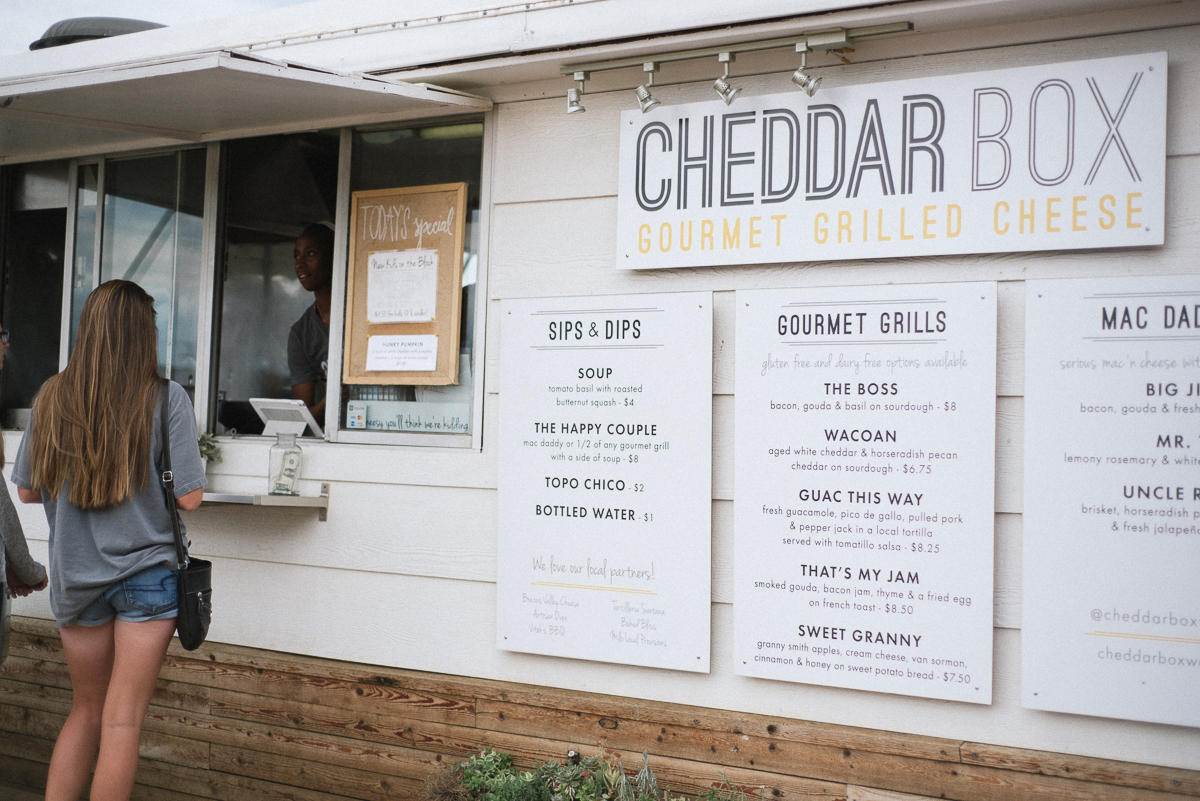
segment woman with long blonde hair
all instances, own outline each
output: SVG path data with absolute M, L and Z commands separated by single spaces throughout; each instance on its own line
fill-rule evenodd
M 50 527 L 50 601 L 60 632 L 73 690 L 72 709 L 55 743 L 46 788 L 46 801 L 78 801 L 95 761 L 91 801 L 126 801 L 132 794 L 141 728 L 176 622 L 177 569 L 172 521 L 160 479 L 162 392 L 167 391 L 175 492 L 179 509 L 192 510 L 200 504 L 205 478 L 198 448 L 193 408 L 183 388 L 158 376 L 154 300 L 135 283 L 117 280 L 104 283 L 88 296 L 80 317 L 77 340 L 65 371 L 49 379 L 39 392 L 11 476 L 24 503 L 43 502 Z

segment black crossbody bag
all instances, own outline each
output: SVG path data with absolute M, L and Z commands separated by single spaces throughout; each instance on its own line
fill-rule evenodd
M 169 380 L 163 384 L 161 412 L 162 446 L 162 469 L 161 480 L 172 522 L 177 552 L 178 591 L 177 633 L 182 647 L 190 651 L 195 650 L 203 644 L 209 629 L 212 611 L 211 562 L 196 558 L 190 558 L 183 538 L 174 491 L 174 482 L 171 464 L 169 436 Z

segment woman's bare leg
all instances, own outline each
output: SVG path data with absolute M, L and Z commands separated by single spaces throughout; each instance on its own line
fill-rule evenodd
M 176 621 L 172 619 L 138 622 L 116 621 L 113 640 L 115 645 L 110 679 L 103 709 L 99 753 L 92 785 L 91 801 L 127 801 L 132 791 L 137 769 L 140 734 L 167 648 L 175 631 Z
M 73 698 L 71 711 L 56 741 L 50 765 L 46 791 L 46 801 L 78 801 L 87 783 L 99 746 L 105 700 L 109 687 L 114 651 L 114 621 L 96 627 L 70 626 L 61 628 L 60 632 L 72 685 Z

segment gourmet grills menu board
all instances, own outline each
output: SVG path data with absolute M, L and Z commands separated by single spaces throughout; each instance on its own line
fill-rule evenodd
M 1028 708 L 1200 727 L 1200 277 L 1028 281 L 1026 285 L 1025 467 L 1022 658 L 1022 703 Z
M 741 675 L 979 703 L 991 703 L 996 313 L 995 283 L 971 283 L 737 292 L 735 496 L 735 668 Z
M 709 670 L 711 514 L 712 324 L 711 292 L 632 296 L 506 300 L 502 305 L 498 565 L 498 646 L 506 650 L 700 672 Z

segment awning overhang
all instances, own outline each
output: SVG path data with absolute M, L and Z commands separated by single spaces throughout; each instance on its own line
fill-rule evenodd
M 0 162 L 30 161 L 340 126 L 473 113 L 492 108 L 488 99 L 426 84 L 408 83 L 360 73 L 340 73 L 228 50 L 221 50 L 11 79 L 0 79 Z

